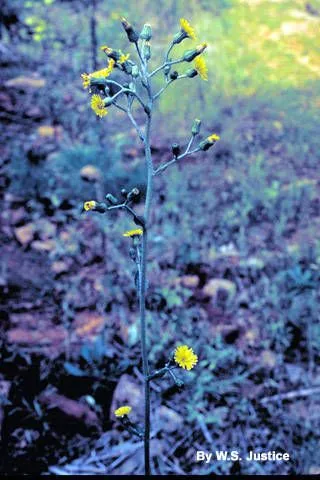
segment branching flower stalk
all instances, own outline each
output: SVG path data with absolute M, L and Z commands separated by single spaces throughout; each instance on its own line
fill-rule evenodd
M 108 192 L 105 203 L 93 200 L 85 201 L 83 207 L 84 211 L 95 211 L 103 214 L 116 209 L 124 210 L 132 219 L 137 227 L 124 233 L 124 236 L 132 239 L 130 255 L 136 266 L 136 284 L 139 300 L 141 350 L 144 385 L 144 425 L 142 429 L 128 418 L 132 409 L 128 405 L 120 407 L 113 413 L 129 431 L 144 440 L 145 475 L 150 475 L 150 381 L 167 375 L 181 389 L 184 383 L 173 373 L 177 366 L 190 371 L 197 363 L 198 357 L 188 345 L 180 345 L 162 369 L 150 372 L 148 357 L 146 314 L 147 259 L 148 251 L 148 234 L 151 227 L 150 214 L 152 203 L 154 177 L 162 173 L 170 166 L 198 152 L 208 150 L 219 140 L 219 136 L 215 134 L 210 135 L 193 147 L 194 142 L 200 131 L 201 121 L 197 119 L 193 122 L 190 138 L 183 153 L 178 143 L 172 144 L 172 159 L 155 167 L 153 161 L 151 151 L 151 135 L 152 115 L 156 102 L 170 85 L 181 79 L 191 79 L 199 75 L 204 81 L 208 79 L 206 63 L 203 54 L 207 46 L 205 42 L 185 51 L 180 58 L 170 58 L 175 46 L 186 39 L 196 40 L 195 30 L 186 19 L 180 19 L 180 30 L 173 38 L 166 52 L 163 63 L 153 70 L 149 72 L 149 63 L 151 56 L 151 46 L 152 30 L 150 24 L 145 24 L 139 35 L 126 19 L 122 18 L 121 22 L 129 41 L 135 47 L 137 62 L 131 60 L 130 55 L 106 46 L 100 48 L 109 57 L 107 66 L 95 72 L 82 74 L 83 87 L 88 89 L 91 96 L 91 108 L 101 119 L 109 114 L 108 107 L 116 108 L 126 113 L 144 146 L 146 173 L 146 192 L 143 217 L 137 215 L 134 209 L 134 202 L 140 195 L 140 191 L 135 187 L 128 193 L 124 188 L 121 192 L 122 202 Z M 156 92 L 153 91 L 153 77 L 163 74 L 164 85 Z M 123 80 L 108 78 L 118 71 Z M 171 69 L 179 65 L 180 72 Z M 146 121 L 140 123 L 142 115 Z

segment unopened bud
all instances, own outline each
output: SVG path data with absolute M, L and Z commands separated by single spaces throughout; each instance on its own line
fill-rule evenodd
M 164 68 L 164 74 L 167 76 L 169 73 L 171 69 L 171 65 L 166 65 Z
M 183 55 L 183 60 L 189 62 L 190 62 L 196 58 L 199 55 L 207 48 L 207 44 L 205 43 L 203 43 L 196 47 L 196 49 L 190 50 L 185 51 Z
M 133 43 L 135 43 L 138 41 L 139 37 L 139 36 L 130 23 L 123 17 L 122 16 L 121 21 L 122 25 L 127 35 L 129 41 Z
M 151 57 L 151 47 L 149 42 L 148 43 L 147 41 L 143 47 L 143 56 L 147 62 Z
M 186 72 L 187 77 L 191 78 L 195 77 L 198 73 L 197 70 L 193 69 L 188 69 Z
M 192 131 L 192 135 L 198 135 L 200 131 L 201 124 L 201 120 L 199 119 L 195 119 L 193 123 L 191 133 Z
M 127 196 L 127 199 L 130 200 L 131 200 L 136 197 L 140 194 L 140 190 L 136 187 L 132 189 Z
M 139 76 L 139 69 L 137 65 L 133 65 L 131 71 L 132 78 L 133 77 L 135 78 Z
M 172 143 L 172 152 L 175 158 L 176 157 L 179 155 L 180 151 L 180 145 L 178 143 L 174 143 L 173 145 Z
M 175 69 L 174 71 L 170 73 L 170 76 L 171 80 L 176 80 L 178 78 L 179 74 Z
M 125 73 L 130 74 L 132 73 L 132 66 L 130 62 L 128 61 L 126 61 L 122 63 L 122 66 Z
M 112 195 L 113 194 L 108 193 L 105 197 L 108 202 L 113 205 L 115 205 L 119 203 L 117 198 Z
M 140 38 L 145 40 L 148 41 L 152 38 L 152 30 L 150 24 L 145 24 L 140 34 Z
M 220 138 L 217 134 L 212 134 L 212 135 L 206 138 L 206 139 L 199 143 L 199 148 L 204 151 L 205 151 L 212 147 Z

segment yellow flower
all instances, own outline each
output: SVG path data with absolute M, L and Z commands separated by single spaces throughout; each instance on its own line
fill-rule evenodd
M 220 140 L 220 136 L 216 134 L 212 134 L 211 136 L 207 137 L 208 140 L 212 142 L 216 142 L 216 141 Z
M 190 38 L 194 40 L 196 39 L 196 36 L 194 28 L 192 27 L 186 19 L 182 18 L 181 17 L 180 22 L 181 30 Z
M 93 94 L 91 100 L 91 107 L 92 109 L 96 114 L 98 116 L 101 118 L 107 115 L 108 113 L 103 100 L 99 95 L 95 94 Z
M 83 207 L 85 211 L 89 211 L 94 209 L 96 205 L 96 201 L 90 200 L 92 201 L 88 201 L 84 202 L 84 206 Z
M 119 408 L 114 411 L 115 416 L 119 418 L 122 418 L 130 413 L 132 409 L 132 407 L 126 405 L 126 406 L 119 407 Z
M 128 60 L 130 56 L 130 54 L 126 54 L 126 55 L 122 53 L 121 54 L 121 55 L 118 61 L 119 64 L 121 64 Z
M 127 231 L 124 233 L 123 234 L 124 237 L 130 237 L 139 236 L 143 234 L 143 230 L 140 228 L 136 228 L 138 229 L 134 229 Z
M 185 369 L 190 370 L 196 365 L 198 361 L 198 357 L 197 356 L 193 351 L 194 350 L 186 345 L 183 345 L 176 348 L 174 354 L 174 359 L 177 364 L 182 368 Z
M 88 88 L 90 86 L 90 82 L 91 78 L 105 78 L 109 76 L 112 72 L 115 64 L 115 60 L 111 59 L 110 60 L 107 68 L 102 69 L 91 73 L 90 74 L 84 73 L 81 75 L 83 82 L 83 86 L 84 88 Z
M 100 49 L 101 50 L 105 52 L 107 54 L 112 52 L 113 50 L 109 47 L 105 45 L 103 46 L 101 46 Z
M 202 57 L 197 57 L 195 60 L 195 69 L 203 80 L 207 81 L 208 79 L 208 69 L 204 58 Z
M 89 87 L 90 85 L 90 74 L 85 73 L 81 74 L 81 75 L 83 83 L 83 86 L 85 89 Z

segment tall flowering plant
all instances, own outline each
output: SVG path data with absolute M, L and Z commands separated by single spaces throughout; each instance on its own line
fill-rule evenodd
M 130 255 L 136 266 L 137 289 L 139 301 L 141 350 L 144 385 L 144 417 L 143 428 L 132 422 L 130 418 L 132 407 L 128 405 L 119 406 L 115 411 L 115 415 L 131 433 L 143 439 L 144 443 L 144 462 L 146 475 L 151 474 L 150 467 L 150 380 L 168 375 L 179 388 L 184 384 L 173 371 L 178 367 L 190 370 L 197 364 L 198 358 L 191 347 L 184 345 L 177 346 L 173 354 L 162 369 L 151 371 L 148 359 L 148 343 L 146 323 L 146 298 L 148 235 L 151 228 L 150 211 L 152 203 L 154 178 L 164 172 L 167 168 L 189 156 L 210 149 L 219 139 L 219 135 L 213 134 L 194 144 L 200 132 L 201 121 L 195 118 L 191 130 L 191 134 L 186 146 L 182 151 L 180 145 L 176 143 L 172 145 L 172 159 L 159 165 L 155 168 L 151 152 L 151 129 L 153 112 L 159 98 L 171 84 L 183 79 L 191 79 L 197 76 L 206 81 L 208 77 L 208 71 L 203 54 L 207 47 L 207 43 L 201 43 L 192 48 L 186 50 L 177 59 L 174 55 L 175 46 L 186 40 L 196 40 L 195 30 L 186 19 L 180 19 L 180 29 L 173 37 L 162 62 L 157 68 L 150 70 L 152 27 L 146 23 L 139 34 L 126 19 L 122 17 L 121 22 L 129 41 L 134 47 L 136 54 L 135 61 L 129 54 L 107 46 L 100 47 L 108 59 L 105 67 L 95 72 L 82 74 L 83 87 L 88 90 L 91 97 L 91 108 L 98 117 L 103 118 L 114 108 L 126 113 L 144 146 L 146 173 L 146 193 L 143 216 L 139 216 L 134 209 L 134 200 L 140 193 L 136 187 L 129 192 L 124 189 L 120 191 L 121 201 L 108 192 L 104 202 L 89 200 L 84 202 L 83 208 L 85 212 L 93 211 L 104 214 L 116 209 L 121 209 L 131 217 L 136 227 L 122 234 L 131 240 Z M 154 77 L 162 75 L 163 85 L 158 91 L 154 90 L 153 83 Z M 123 78 L 123 82 L 116 80 L 111 76 L 118 71 Z

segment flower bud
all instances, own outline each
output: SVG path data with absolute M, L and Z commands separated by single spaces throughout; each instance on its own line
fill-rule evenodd
M 172 43 L 174 44 L 178 44 L 182 42 L 186 37 L 187 39 L 187 36 L 185 32 L 181 31 L 178 32 L 178 33 L 174 35 Z
M 120 52 L 115 50 L 111 48 L 106 46 L 102 46 L 101 49 L 109 58 L 111 58 L 117 62 L 121 58 L 121 54 Z
M 188 69 L 185 74 L 187 75 L 187 77 L 191 78 L 195 77 L 198 73 L 195 69 Z
M 196 58 L 199 55 L 207 48 L 207 44 L 205 43 L 203 43 L 196 47 L 196 49 L 190 50 L 185 51 L 183 55 L 183 60 L 189 62 L 190 62 Z
M 167 65 L 163 68 L 165 69 L 163 70 L 166 77 L 168 75 L 171 69 L 171 65 Z
M 180 145 L 177 143 L 173 143 L 172 146 L 172 152 L 175 158 L 176 157 L 179 155 L 180 151 Z
M 137 65 L 133 65 L 132 68 L 131 73 L 132 77 L 136 78 L 137 77 L 139 76 L 139 69 Z
M 143 47 L 143 56 L 146 61 L 148 61 L 151 57 L 151 50 L 150 43 L 148 42 L 146 42 Z
M 139 36 L 130 23 L 123 17 L 122 16 L 121 21 L 122 25 L 127 35 L 129 41 L 133 43 L 135 43 L 138 41 L 139 37 Z
M 150 24 L 145 24 L 140 34 L 140 38 L 145 40 L 148 41 L 152 38 L 152 30 Z
M 102 202 L 98 202 L 93 200 L 89 201 L 84 202 L 83 207 L 83 211 L 95 211 L 101 213 L 105 213 L 107 210 L 108 209 L 106 204 Z
M 83 210 L 87 211 L 94 210 L 95 206 L 96 208 L 97 202 L 93 200 L 89 201 L 84 202 L 83 206 Z
M 212 134 L 212 135 L 206 138 L 206 139 L 199 143 L 199 148 L 204 151 L 205 151 L 212 147 L 220 138 L 217 134 Z
M 127 196 L 127 199 L 130 200 L 131 200 L 136 197 L 140 194 L 140 190 L 136 187 L 132 189 Z
M 110 106 L 113 102 L 114 100 L 112 99 L 114 98 L 109 96 L 107 97 L 103 100 L 104 104 L 105 108 L 106 107 Z
M 105 197 L 108 202 L 113 205 L 117 205 L 119 203 L 117 198 L 112 195 L 113 194 L 108 193 Z
M 198 135 L 200 131 L 201 124 L 201 120 L 199 119 L 195 119 L 193 123 L 191 133 L 192 131 L 192 135 Z
M 179 74 L 178 73 L 175 69 L 174 71 L 170 73 L 170 76 L 171 80 L 175 80 L 177 79 Z
M 122 65 L 124 72 L 128 74 L 132 74 L 132 66 L 130 62 L 128 61 L 124 61 Z

